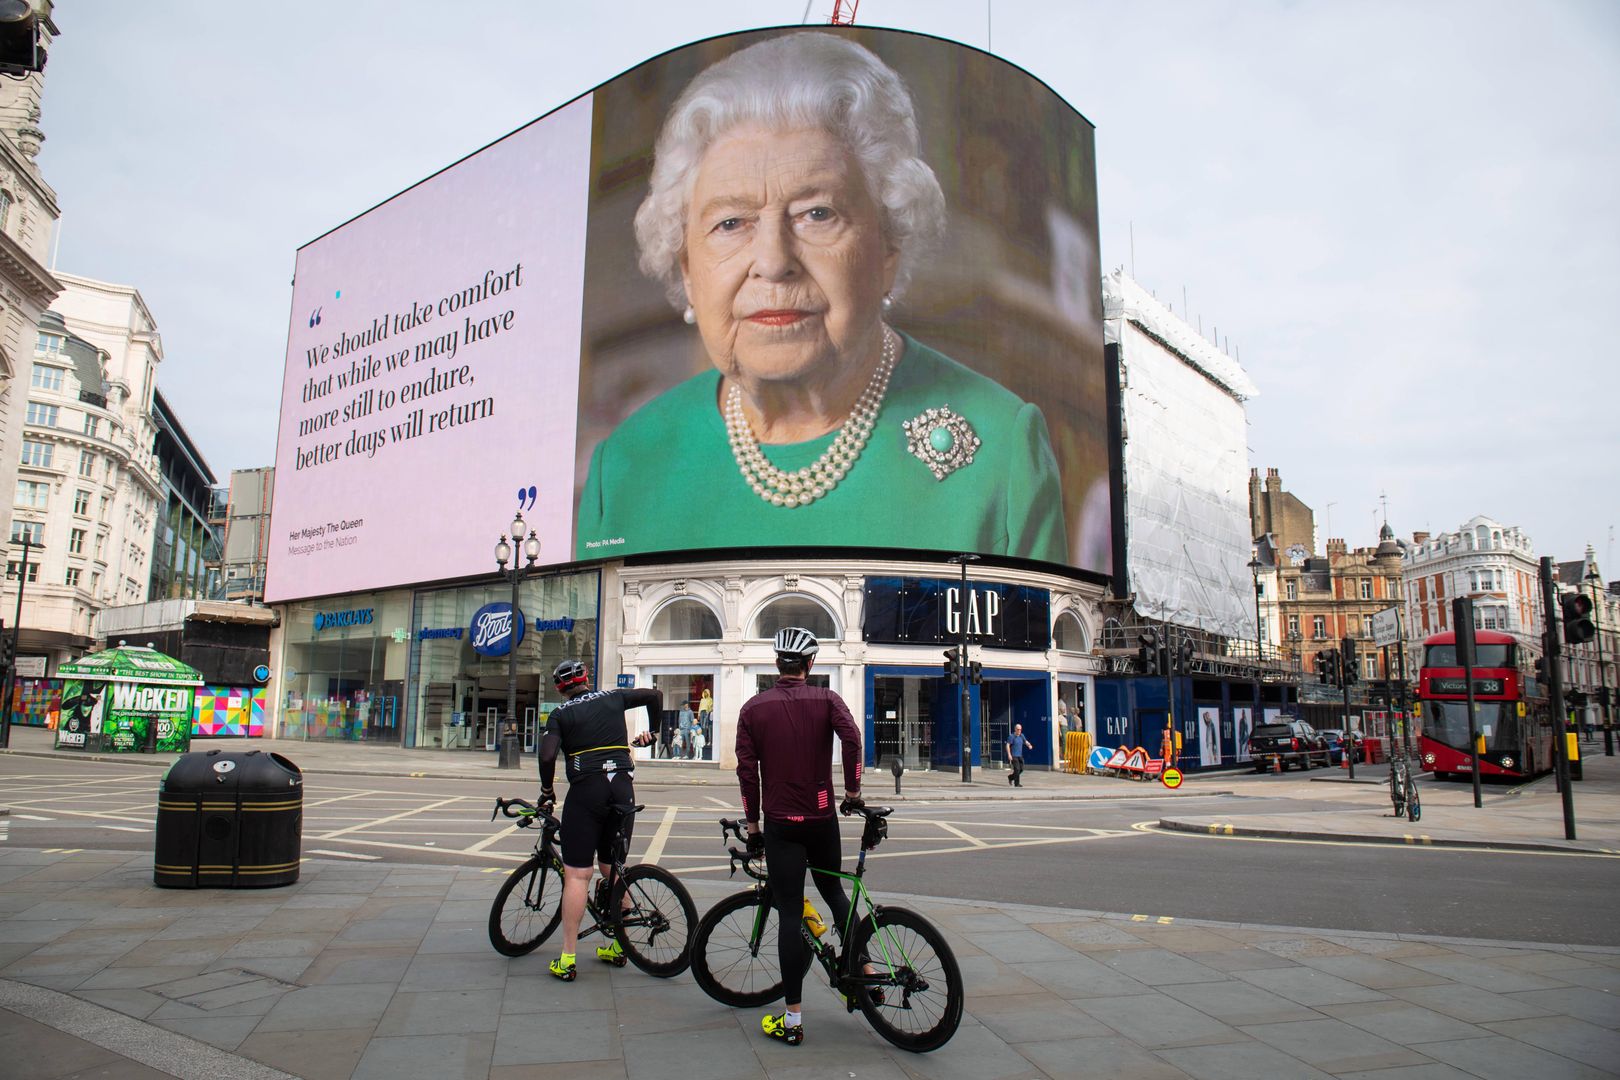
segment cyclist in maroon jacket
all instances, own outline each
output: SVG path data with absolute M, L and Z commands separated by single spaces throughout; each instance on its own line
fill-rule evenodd
M 803 1042 L 801 1002 L 802 976 L 809 962 L 800 930 L 806 869 L 835 872 L 841 869 L 841 847 L 831 771 L 833 737 L 843 743 L 844 803 L 860 806 L 862 737 L 845 702 L 832 690 L 806 685 L 819 646 L 807 629 L 789 626 L 776 633 L 775 648 L 779 678 L 774 686 L 750 699 L 741 709 L 736 744 L 737 767 L 751 850 L 764 849 L 771 894 L 779 915 L 778 950 L 786 1001 L 785 1014 L 766 1016 L 761 1023 L 766 1034 L 795 1046 Z M 848 929 L 850 905 L 839 878 L 828 872 L 812 876 L 830 908 L 841 940 Z

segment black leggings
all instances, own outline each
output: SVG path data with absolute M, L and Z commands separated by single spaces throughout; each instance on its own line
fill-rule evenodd
M 837 872 L 841 867 L 841 845 L 837 818 L 798 822 L 765 821 L 763 828 L 769 888 L 779 916 L 778 951 L 786 1002 L 795 1003 L 801 1001 L 803 973 L 807 965 L 806 947 L 799 929 L 803 918 L 804 881 L 807 868 Z M 831 910 L 827 925 L 837 928 L 841 941 L 851 909 L 840 878 L 826 872 L 811 874 L 817 889 Z

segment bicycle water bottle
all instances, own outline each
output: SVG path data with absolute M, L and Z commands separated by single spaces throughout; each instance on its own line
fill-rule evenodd
M 819 939 L 825 932 L 826 928 L 817 911 L 809 900 L 804 898 L 803 918 L 813 937 Z

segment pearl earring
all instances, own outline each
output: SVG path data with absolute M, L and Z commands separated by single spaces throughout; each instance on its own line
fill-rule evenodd
M 693 325 L 696 321 L 696 317 L 692 308 L 689 304 L 684 310 L 682 316 L 684 322 L 688 325 Z
M 881 301 L 881 308 L 887 313 L 894 305 L 894 299 L 891 293 L 885 293 Z

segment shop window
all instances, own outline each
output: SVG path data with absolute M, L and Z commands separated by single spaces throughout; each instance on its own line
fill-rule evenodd
M 717 640 L 722 636 L 718 618 L 706 605 L 696 599 L 682 598 L 667 604 L 656 613 L 651 623 L 648 635 L 648 641 L 682 641 Z
M 636 754 L 638 758 L 714 761 L 718 759 L 716 743 L 713 696 L 714 676 L 710 673 L 695 674 L 654 674 L 652 683 L 664 699 L 660 716 L 648 718 L 658 739 L 653 746 Z
M 838 640 L 840 634 L 832 615 L 817 602 L 805 596 L 784 596 L 772 601 L 757 614 L 750 637 L 758 639 L 772 639 L 779 630 L 791 626 L 801 627 L 810 631 L 819 641 Z
M 1058 617 L 1054 626 L 1055 647 L 1059 650 L 1077 652 L 1087 652 L 1089 648 L 1084 628 L 1079 619 L 1072 612 L 1065 612 Z

